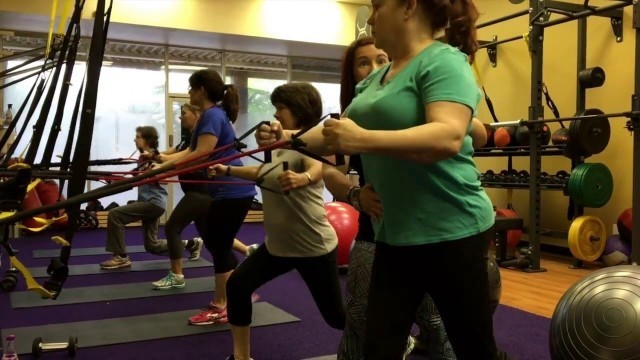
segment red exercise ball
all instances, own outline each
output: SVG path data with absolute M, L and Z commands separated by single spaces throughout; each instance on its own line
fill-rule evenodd
M 338 266 L 344 266 L 349 264 L 349 256 L 351 248 L 358 231 L 359 223 L 359 212 L 354 208 L 348 204 L 340 202 L 325 203 L 326 216 L 329 222 L 336 232 L 338 239 Z
M 41 201 L 43 206 L 54 204 L 65 199 L 63 195 L 59 193 L 59 187 L 57 182 L 52 180 L 46 180 L 37 184 L 36 188 L 35 188 Z M 62 218 L 57 220 L 51 226 L 57 230 L 65 230 L 68 222 L 67 216 Z M 64 208 L 47 214 L 47 218 L 51 219 L 63 216 L 65 212 Z
M 28 192 L 22 202 L 22 206 L 23 210 L 29 210 L 43 207 L 42 204 L 35 189 Z M 44 225 L 31 218 L 21 221 L 23 226 L 30 228 L 39 228 Z M 35 216 L 36 217 L 46 219 L 46 214 L 40 214 Z
M 617 222 L 617 226 L 620 237 L 621 240 L 627 242 L 625 243 L 631 244 L 632 232 L 632 208 L 628 208 L 623 211 L 619 216 Z
M 507 247 L 511 248 L 517 246 L 522 239 L 522 230 L 507 230 Z M 510 209 L 503 208 L 496 210 L 496 215 L 498 216 L 512 218 L 519 218 L 516 212 Z

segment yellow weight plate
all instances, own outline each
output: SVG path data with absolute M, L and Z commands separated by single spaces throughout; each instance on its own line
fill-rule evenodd
M 573 221 L 570 227 L 568 241 L 570 250 L 577 259 L 585 261 L 594 261 L 598 259 L 604 250 L 606 243 L 606 229 L 602 220 L 594 216 L 580 216 Z

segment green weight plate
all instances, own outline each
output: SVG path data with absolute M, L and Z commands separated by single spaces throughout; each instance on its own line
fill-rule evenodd
M 591 163 L 589 164 L 581 164 L 582 170 L 579 187 L 580 187 L 580 192 L 579 201 L 584 207 L 600 208 L 608 203 L 613 193 L 613 178 L 611 173 L 606 165 L 599 163 Z
M 578 201 L 582 198 L 581 193 L 580 180 L 583 169 L 581 165 L 577 165 L 572 171 L 570 175 L 568 187 L 569 187 L 569 195 L 574 201 Z
M 583 204 L 584 194 L 584 190 L 583 184 L 585 172 L 587 168 L 588 164 L 581 164 L 576 181 L 576 198 L 579 199 L 579 203 Z

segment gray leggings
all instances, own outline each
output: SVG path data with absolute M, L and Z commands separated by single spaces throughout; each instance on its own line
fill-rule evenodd
M 159 240 L 157 237 L 159 220 L 165 210 L 158 206 L 148 202 L 133 202 L 133 203 L 117 207 L 109 211 L 107 225 L 107 240 L 106 251 L 116 254 L 126 254 L 125 239 L 125 225 L 138 221 L 142 221 L 142 230 L 144 238 L 144 246 L 146 251 L 152 253 L 162 255 L 166 254 L 168 248 L 166 240 Z
M 366 324 L 366 314 L 371 276 L 371 272 L 375 251 L 375 243 L 364 241 L 356 241 L 350 255 L 347 279 L 346 314 L 346 326 L 339 347 L 337 359 L 342 360 L 364 360 L 364 343 Z M 421 337 L 425 338 L 428 348 L 428 359 L 435 359 L 452 360 L 456 358 L 454 354 L 442 321 L 435 305 L 430 296 L 426 295 L 416 314 L 415 322 L 420 329 Z

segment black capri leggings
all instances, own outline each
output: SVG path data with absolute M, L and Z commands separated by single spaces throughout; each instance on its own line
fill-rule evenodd
M 305 282 L 320 312 L 327 324 L 333 328 L 343 330 L 345 325 L 345 313 L 342 295 L 338 277 L 337 256 L 336 249 L 325 255 L 314 257 L 279 257 L 271 255 L 263 244 L 236 269 L 230 277 L 227 283 L 227 307 L 229 323 L 236 326 L 250 326 L 252 317 L 252 307 L 251 296 L 256 289 L 273 279 L 294 269 L 298 271 Z
M 490 310 L 488 278 L 486 257 L 488 245 L 495 231 L 491 229 L 480 234 L 459 240 L 413 246 L 392 246 L 385 243 L 377 243 L 372 271 L 367 313 L 367 325 L 365 339 L 365 359 L 402 360 L 411 327 L 415 319 L 415 314 L 426 293 L 431 295 L 439 311 L 457 359 L 462 360 L 492 360 L 501 358 L 504 354 L 499 353 L 494 338 L 492 315 Z
M 201 224 L 202 230 L 201 234 L 205 246 L 212 255 L 214 264 L 215 274 L 221 274 L 234 270 L 237 266 L 238 262 L 232 251 L 233 243 L 237 233 L 241 227 L 253 201 L 253 197 L 246 197 L 244 198 L 213 199 L 209 206 L 205 221 Z
M 168 245 L 170 259 L 181 259 L 183 253 L 184 247 L 181 236 L 184 229 L 193 221 L 198 232 L 202 236 L 204 227 L 203 225 L 206 221 L 210 205 L 213 200 L 208 193 L 191 191 L 186 192 L 173 211 L 165 226 L 165 234 Z

